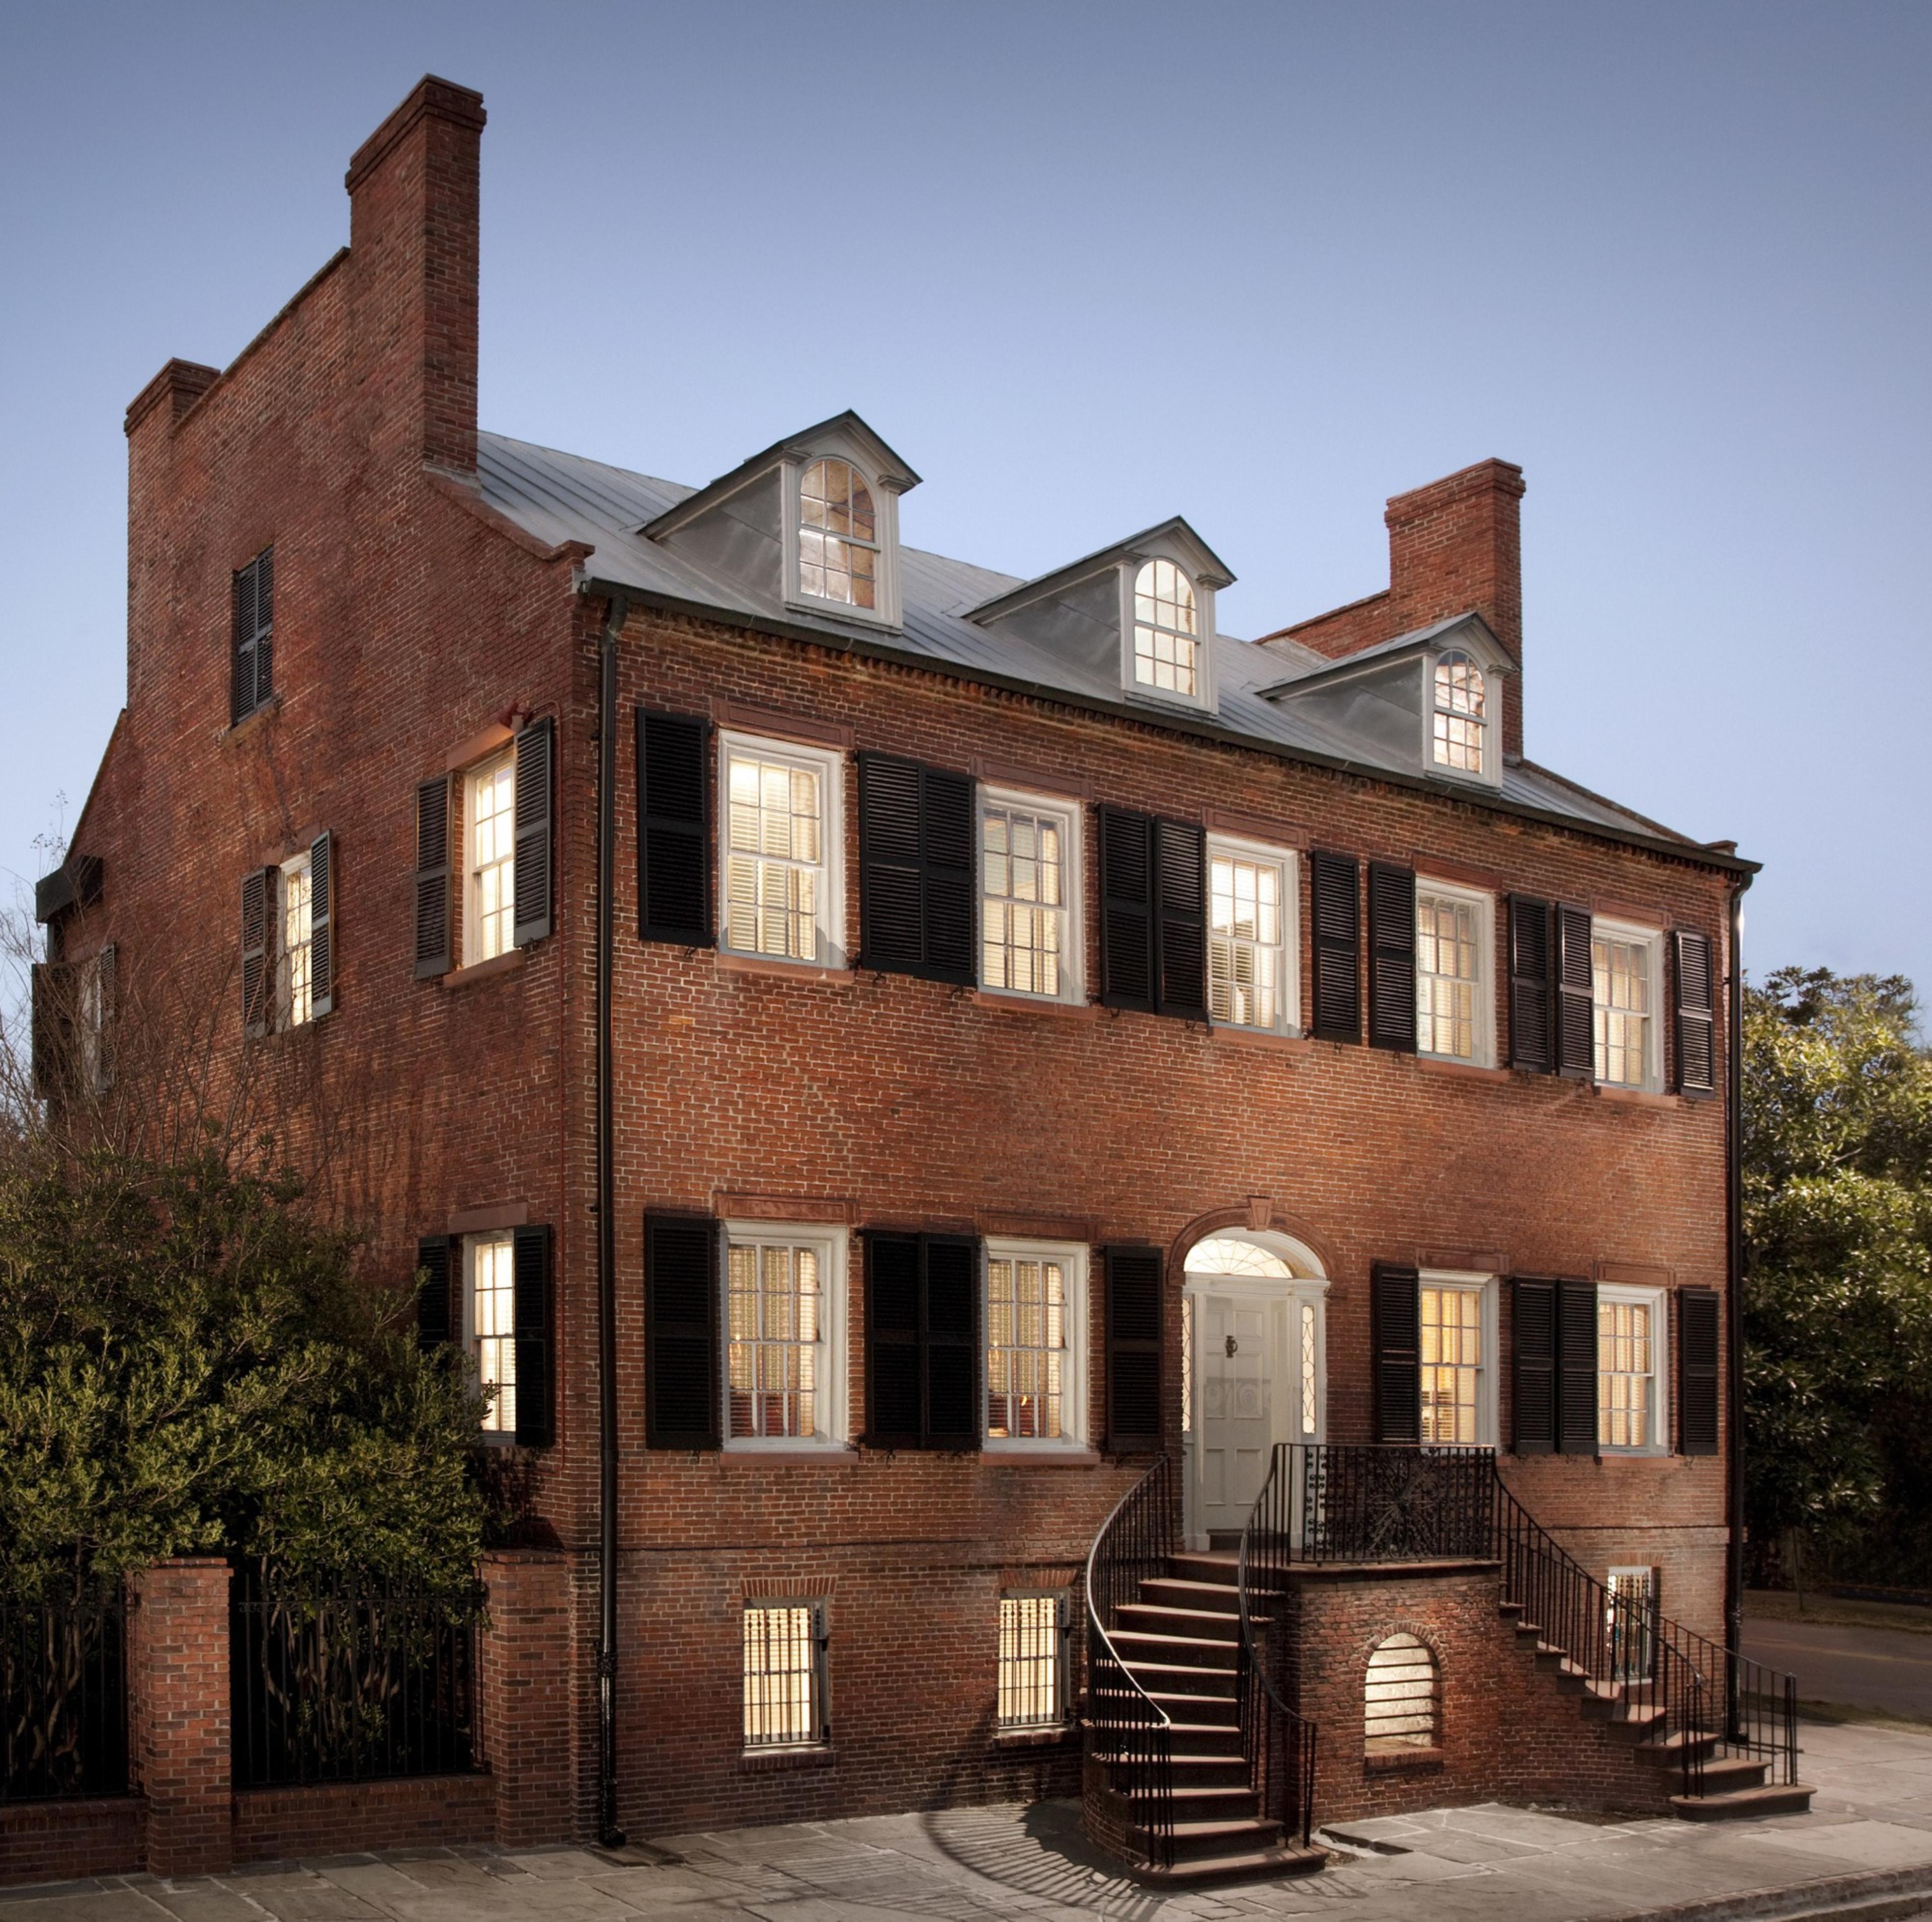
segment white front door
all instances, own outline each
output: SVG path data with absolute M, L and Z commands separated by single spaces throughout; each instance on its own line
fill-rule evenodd
M 1275 1359 L 1282 1333 L 1284 1302 L 1250 1292 L 1215 1292 L 1210 1282 L 1194 1297 L 1194 1350 L 1198 1379 L 1196 1450 L 1198 1505 L 1192 1534 L 1238 1533 L 1243 1528 L 1267 1473 L 1274 1436 Z

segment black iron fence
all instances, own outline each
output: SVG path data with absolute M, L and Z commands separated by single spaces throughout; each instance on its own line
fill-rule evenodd
M 1282 1658 L 1284 1641 L 1279 1621 L 1293 1538 L 1292 1522 L 1298 1493 L 1288 1456 L 1277 1449 L 1241 1539 L 1238 1561 L 1240 1724 L 1244 1753 L 1262 1816 L 1282 1822 L 1284 1834 L 1298 1834 L 1307 1847 L 1312 1828 L 1318 1725 L 1288 1705 Z
M 124 1793 L 128 1785 L 124 1603 L 118 1582 L 64 1600 L 0 1600 L 0 1802 Z
M 351 1576 L 294 1579 L 254 1560 L 237 1564 L 231 1590 L 231 1678 L 234 1781 L 239 1789 L 469 1771 L 477 1760 L 474 1640 L 482 1598 L 479 1588 L 440 1591 L 386 1586 Z
M 1166 1575 L 1175 1549 L 1174 1484 L 1170 1462 L 1164 1455 L 1120 1501 L 1095 1539 L 1085 1572 L 1087 1663 L 1084 1731 L 1087 1792 L 1090 1798 L 1109 1789 L 1126 1801 L 1152 1866 L 1171 1868 L 1174 1858 L 1171 1717 L 1132 1675 L 1115 1648 L 1106 1627 L 1121 1606 L 1138 1600 L 1142 1580 Z

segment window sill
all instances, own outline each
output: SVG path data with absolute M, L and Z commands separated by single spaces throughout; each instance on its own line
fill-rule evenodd
M 854 970 L 739 953 L 721 949 L 715 952 L 714 959 L 716 971 L 796 981 L 849 983 L 856 979 Z
M 1510 1071 L 1508 1069 L 1418 1053 L 1414 1058 L 1418 1068 L 1429 1072 L 1505 1082 L 1510 1079 Z
M 1444 1751 L 1440 1746 L 1368 1753 L 1363 1759 L 1365 1774 L 1427 1773 L 1439 1772 L 1444 1765 Z
M 836 1750 L 829 1745 L 817 1744 L 787 1748 L 742 1750 L 739 1767 L 742 1772 L 764 1773 L 803 1768 L 827 1768 L 836 1765 Z
M 1670 1109 L 1683 1106 L 1682 1096 L 1670 1093 L 1592 1083 L 1592 1090 L 1598 1098 L 1615 1102 Z
M 970 997 L 976 1006 L 1006 1013 L 1089 1021 L 1099 1019 L 1103 1011 L 1097 1003 L 1069 1001 L 977 988 Z
M 458 967 L 440 978 L 445 989 L 454 990 L 510 972 L 523 965 L 525 950 L 518 946 L 485 961 Z
M 1094 1450 L 1070 1445 L 988 1441 L 983 1443 L 980 1453 L 987 1463 L 1034 1467 L 1097 1468 L 1105 1465 L 1106 1458 Z
M 1306 1037 L 1298 1034 L 1210 1023 L 1210 1035 L 1214 1041 L 1293 1052 L 1307 1052 L 1312 1045 Z
M 279 690 L 242 718 L 221 729 L 217 738 L 221 745 L 227 745 L 248 735 L 269 716 L 280 711 L 284 697 Z
M 727 1460 L 735 1464 L 756 1464 L 764 1465 L 792 1465 L 856 1461 L 858 1450 L 851 1444 L 842 1442 L 828 1442 L 816 1444 L 795 1442 L 770 1447 L 748 1446 L 741 1443 L 728 1444 L 721 1452 Z
M 1600 1447 L 1595 1459 L 1600 1465 L 1604 1465 L 1664 1462 L 1676 1459 L 1670 1450 L 1659 1446 L 1650 1446 L 1640 1448 L 1622 1448 Z
M 989 1747 L 994 1753 L 1064 1747 L 1072 1742 L 1079 1733 L 1078 1723 L 1070 1722 L 1049 1726 L 1000 1730 L 992 1737 Z

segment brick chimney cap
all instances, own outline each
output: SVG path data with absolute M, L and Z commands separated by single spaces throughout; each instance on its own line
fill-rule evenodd
M 1526 490 L 1522 467 L 1492 457 L 1388 499 L 1384 518 L 1389 524 L 1437 510 L 1452 502 L 1488 490 L 1520 499 Z
M 345 177 L 345 187 L 352 193 L 403 137 L 422 118 L 434 116 L 479 134 L 487 120 L 481 93 L 434 75 L 426 75 L 355 152 Z

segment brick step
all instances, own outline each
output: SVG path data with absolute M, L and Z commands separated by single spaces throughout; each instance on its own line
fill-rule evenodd
M 1674 1796 L 1670 1798 L 1672 1809 L 1679 1817 L 1692 1821 L 1708 1822 L 1809 1811 L 1814 1789 L 1809 1785 L 1797 1784 L 1763 1786 L 1699 1796 Z
M 1244 1787 L 1249 1783 L 1247 1762 L 1237 1749 L 1233 1753 L 1196 1753 L 1173 1755 L 1169 1758 L 1172 1778 L 1176 1785 L 1204 1787 Z M 1093 1759 L 1108 1768 L 1131 1768 L 1136 1759 L 1130 1756 L 1101 1752 Z
M 1244 1822 L 1256 1819 L 1259 1813 L 1256 1792 L 1244 1784 L 1240 1786 L 1203 1785 L 1176 1786 L 1168 1799 L 1177 1828 L 1184 1823 Z M 1138 1807 L 1156 1798 L 1146 1796 L 1130 1797 L 1130 1806 Z
M 1151 1661 L 1123 1655 L 1124 1663 L 1133 1680 L 1149 1695 L 1164 1702 L 1166 1695 L 1178 1692 L 1192 1697 L 1226 1697 L 1232 1708 L 1238 1680 L 1233 1668 L 1205 1666 L 1173 1661 Z
M 1238 1557 L 1234 1552 L 1209 1551 L 1181 1552 L 1169 1558 L 1168 1569 L 1169 1576 L 1228 1589 L 1235 1588 L 1238 1577 Z
M 1184 1607 L 1144 1601 L 1121 1606 L 1116 1612 L 1118 1626 L 1112 1630 L 1117 1637 L 1120 1629 L 1168 1634 L 1217 1642 L 1238 1642 L 1240 1622 L 1237 1611 Z M 1258 1631 L 1266 1624 L 1264 1617 L 1250 1617 L 1251 1630 Z
M 1238 1639 L 1213 1640 L 1115 1627 L 1110 1637 L 1124 1662 L 1131 1669 L 1137 1669 L 1144 1663 L 1199 1669 L 1234 1670 L 1239 1658 Z
M 1271 1879 L 1310 1874 L 1320 1870 L 1329 1859 L 1326 1851 L 1313 1847 L 1305 1849 L 1294 1843 L 1282 1843 L 1254 1849 L 1235 1849 L 1221 1855 L 1178 1861 L 1170 1870 L 1135 1870 L 1136 1879 L 1153 1888 L 1180 1890 L 1246 1880 Z
M 1201 1728 L 1210 1726 L 1233 1729 L 1238 1741 L 1239 1726 L 1238 1702 L 1233 1696 L 1204 1696 L 1152 1689 L 1148 1690 L 1151 1700 L 1168 1714 L 1175 1727 Z

